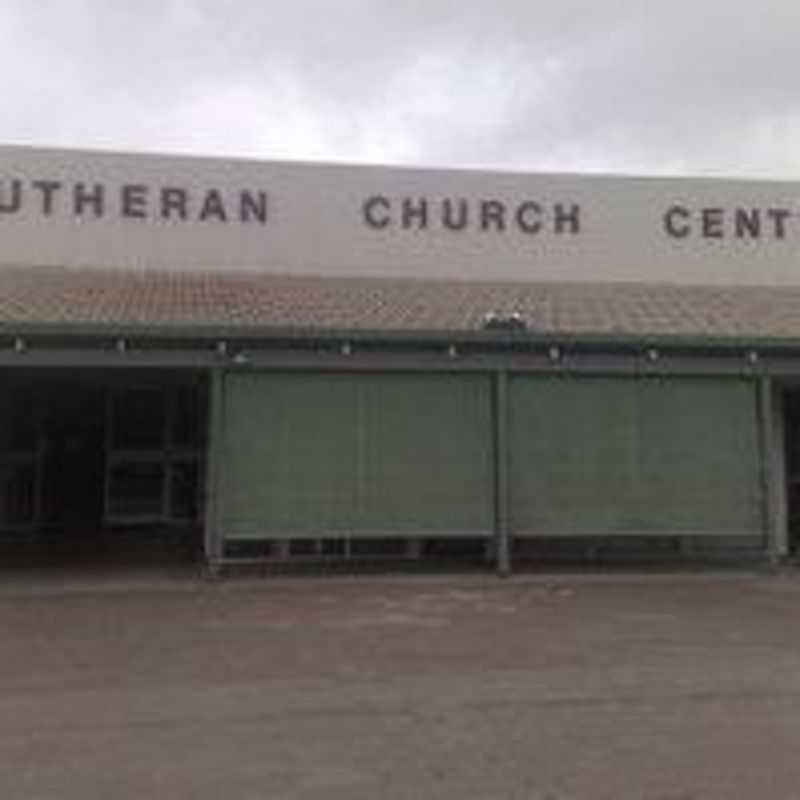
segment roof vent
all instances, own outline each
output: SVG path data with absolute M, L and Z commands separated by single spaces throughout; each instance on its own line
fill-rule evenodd
M 483 315 L 482 322 L 482 326 L 484 330 L 499 331 L 524 331 L 528 329 L 527 321 L 521 313 L 516 311 L 508 313 L 504 312 L 491 311 Z

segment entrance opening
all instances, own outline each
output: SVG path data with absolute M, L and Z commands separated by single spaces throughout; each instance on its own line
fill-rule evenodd
M 203 375 L 192 373 L 73 370 L 8 371 L 3 375 L 0 393 L 0 542 L 8 563 L 35 560 L 35 564 L 85 562 L 120 563 L 188 560 L 200 555 L 203 505 L 206 424 L 208 399 L 207 383 Z

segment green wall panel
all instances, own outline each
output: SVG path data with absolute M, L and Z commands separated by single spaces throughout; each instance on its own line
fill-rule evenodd
M 755 383 L 733 378 L 534 377 L 517 375 L 511 382 L 510 435 L 511 509 L 512 528 L 517 535 L 702 534 L 758 534 L 763 528 L 760 494 L 759 451 Z
M 488 535 L 492 527 L 492 471 L 490 379 L 472 375 L 258 373 L 229 375 L 226 380 L 220 504 L 221 528 L 225 536 L 241 538 L 358 535 Z

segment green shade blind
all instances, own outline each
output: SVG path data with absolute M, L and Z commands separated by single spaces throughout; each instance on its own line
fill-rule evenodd
M 513 530 L 519 535 L 700 534 L 758 534 L 763 528 L 760 501 L 759 455 L 755 384 L 747 380 L 727 378 L 635 378 L 515 376 L 510 386 L 511 512 Z
M 263 374 L 229 375 L 226 379 L 221 509 L 222 530 L 226 536 L 241 538 L 358 535 L 487 535 L 492 529 L 492 472 L 490 379 L 468 375 L 382 374 Z

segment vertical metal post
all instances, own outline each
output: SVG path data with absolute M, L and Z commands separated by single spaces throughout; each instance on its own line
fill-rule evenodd
M 494 520 L 497 563 L 497 571 L 500 576 L 507 576 L 512 574 L 509 499 L 509 458 L 508 405 L 508 371 L 500 370 L 494 375 L 494 397 L 493 410 L 494 432 Z
M 37 533 L 44 523 L 45 517 L 45 483 L 47 463 L 47 434 L 45 426 L 44 410 L 41 395 L 37 393 L 34 406 L 36 439 L 35 472 L 35 493 L 32 526 Z
M 791 548 L 789 526 L 787 488 L 786 427 L 785 399 L 783 389 L 775 385 L 773 380 L 772 400 L 773 430 L 773 492 L 774 534 L 775 558 L 779 560 L 785 559 L 789 554 Z
M 103 525 L 107 524 L 112 508 L 112 474 L 114 462 L 113 457 L 114 433 L 114 405 L 117 389 L 109 386 L 104 386 L 105 419 L 103 472 L 104 470 L 103 482 Z
M 206 469 L 206 492 L 204 550 L 206 562 L 212 575 L 218 574 L 223 558 L 223 549 L 222 532 L 219 527 L 218 508 L 220 485 L 220 466 L 223 441 L 224 409 L 224 373 L 221 367 L 211 370 L 208 413 L 207 456 Z
M 762 487 L 764 495 L 764 512 L 767 541 L 767 550 L 770 560 L 777 565 L 788 553 L 788 523 L 786 511 L 785 482 L 785 461 L 783 440 L 784 420 L 782 393 L 775 390 L 772 379 L 767 376 L 759 378 L 759 404 L 762 450 Z
M 163 452 L 163 477 L 164 483 L 162 487 L 162 517 L 167 524 L 173 521 L 173 467 L 174 463 L 173 454 L 172 432 L 176 406 L 175 388 L 172 384 L 163 388 L 164 409 Z

